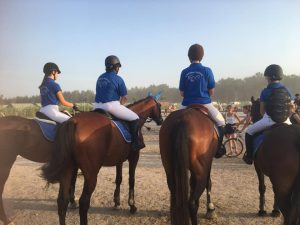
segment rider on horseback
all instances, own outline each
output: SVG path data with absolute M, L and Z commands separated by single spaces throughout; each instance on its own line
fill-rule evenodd
M 137 114 L 128 108 L 123 105 L 128 101 L 127 94 L 127 89 L 123 79 L 118 74 L 119 68 L 122 66 L 118 57 L 113 55 L 109 55 L 105 60 L 106 72 L 99 76 L 96 86 L 96 93 L 94 109 L 100 108 L 110 113 L 116 117 L 120 119 L 125 120 L 129 122 L 129 128 L 132 135 L 132 146 L 133 150 L 139 150 L 145 147 L 144 143 L 142 142 L 141 137 L 139 140 L 139 118 Z
M 282 123 L 291 124 L 291 123 L 288 117 L 289 112 L 288 110 L 290 101 L 292 97 L 290 91 L 279 82 L 283 77 L 283 73 L 282 68 L 278 65 L 273 64 L 268 66 L 264 72 L 264 76 L 266 77 L 268 83 L 267 87 L 262 90 L 260 97 L 260 112 L 263 118 L 248 127 L 245 135 L 246 151 L 243 157 L 243 159 L 247 164 L 251 165 L 253 162 L 252 153 L 253 155 L 253 136 L 257 133 L 266 129 L 270 127 L 276 123 Z
M 59 68 L 55 63 L 49 62 L 45 64 L 43 69 L 44 75 L 43 81 L 39 87 L 40 91 L 41 98 L 41 102 L 42 108 L 41 106 L 40 112 L 44 114 L 51 119 L 59 123 L 61 123 L 71 118 L 67 115 L 59 111 L 58 103 L 59 105 L 59 103 L 67 107 L 70 107 L 77 111 L 78 111 L 78 107 L 73 103 L 71 103 L 65 100 L 60 87 L 55 81 L 61 72 Z
M 224 133 L 225 120 L 220 112 L 214 107 L 212 103 L 211 98 L 214 94 L 215 84 L 214 76 L 210 68 L 204 66 L 200 63 L 203 57 L 204 53 L 203 47 L 199 44 L 195 44 L 189 47 L 188 56 L 191 63 L 190 66 L 185 69 L 181 72 L 180 82 L 179 87 L 180 93 L 183 98 L 182 104 L 182 108 L 185 108 L 190 105 L 195 104 L 200 104 L 206 107 L 210 116 L 216 123 L 219 131 L 219 137 L 218 146 L 219 151 L 218 157 L 222 156 L 226 151 L 222 144 Z

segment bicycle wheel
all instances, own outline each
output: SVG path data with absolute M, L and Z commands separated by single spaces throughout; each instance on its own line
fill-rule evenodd
M 240 155 L 243 151 L 243 146 L 244 148 L 242 141 L 240 139 L 236 138 L 231 138 L 227 140 L 222 144 L 225 146 L 226 152 L 226 156 L 229 157 L 236 157 Z M 230 150 L 230 143 L 231 141 L 232 150 Z

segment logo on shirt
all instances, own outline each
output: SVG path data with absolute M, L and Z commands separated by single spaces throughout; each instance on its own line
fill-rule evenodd
M 188 79 L 190 82 L 194 82 L 200 80 L 202 76 L 203 77 L 204 75 L 202 73 L 198 72 L 190 72 L 186 74 L 187 81 Z
M 98 86 L 101 88 L 107 87 L 111 84 L 110 80 L 109 80 L 105 78 L 100 78 L 98 81 Z
M 46 86 L 42 86 L 40 89 L 41 96 L 42 95 L 48 95 L 49 91 L 49 90 Z

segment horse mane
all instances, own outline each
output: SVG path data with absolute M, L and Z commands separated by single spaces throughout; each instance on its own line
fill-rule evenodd
M 262 117 L 260 113 L 260 100 L 259 98 L 255 99 L 252 95 L 251 100 L 252 104 L 250 114 L 253 122 L 255 122 L 261 119 Z
M 128 105 L 127 104 L 127 108 L 133 107 L 132 106 L 137 104 L 141 102 L 147 100 L 145 99 L 150 99 L 151 97 L 152 96 L 147 96 L 147 97 L 134 102 Z

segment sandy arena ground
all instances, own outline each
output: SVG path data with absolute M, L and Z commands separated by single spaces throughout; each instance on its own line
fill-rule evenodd
M 147 147 L 142 151 L 136 172 L 135 200 L 138 211 L 135 215 L 131 215 L 127 204 L 128 192 L 128 166 L 125 162 L 123 174 L 123 182 L 121 188 L 121 210 L 113 210 L 113 198 L 115 174 L 115 168 L 102 168 L 98 176 L 98 183 L 95 191 L 92 197 L 89 213 L 89 224 L 94 225 L 165 225 L 170 224 L 169 213 L 169 192 L 167 187 L 166 180 L 159 153 L 158 138 L 159 127 L 151 124 L 149 125 L 154 128 L 150 131 L 143 131 Z M 245 165 L 240 158 L 223 158 L 214 160 L 212 172 L 212 198 L 216 208 L 217 218 L 212 220 L 207 220 L 204 218 L 206 197 L 205 192 L 201 198 L 201 205 L 198 212 L 199 224 L 205 224 L 244 225 L 249 224 L 258 225 L 269 224 L 275 225 L 282 224 L 282 217 L 278 218 L 272 218 L 270 214 L 273 204 L 273 194 L 270 183 L 267 178 L 266 205 L 268 216 L 261 218 L 256 215 L 258 208 L 258 183 L 254 167 Z M 4 191 L 4 195 L 5 207 L 9 215 L 13 218 L 16 225 L 49 225 L 58 224 L 58 218 L 56 208 L 56 198 L 58 191 L 58 185 L 54 185 L 45 191 L 45 182 L 40 177 L 40 169 L 41 164 L 34 163 L 19 157 L 12 170 Z M 77 210 L 69 211 L 67 215 L 67 224 L 79 224 L 79 215 Z M 78 176 L 76 195 L 79 199 L 82 188 L 83 177 Z

